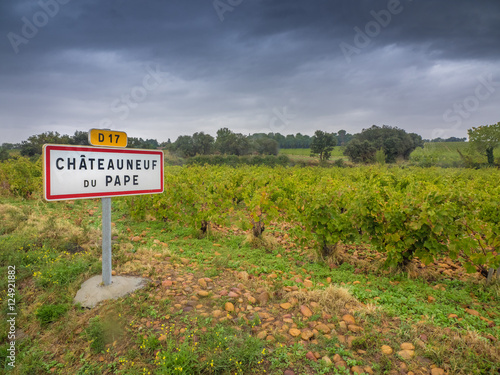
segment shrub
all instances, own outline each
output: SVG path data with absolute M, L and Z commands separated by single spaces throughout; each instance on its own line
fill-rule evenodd
M 7 149 L 3 147 L 0 147 L 0 161 L 4 161 L 9 159 L 9 153 Z
M 39 320 L 42 327 L 44 327 L 53 322 L 57 320 L 67 312 L 69 308 L 67 304 L 49 304 L 41 307 L 37 310 L 36 315 L 37 319 Z
M 385 161 L 392 164 L 401 158 L 407 160 L 413 150 L 424 145 L 421 137 L 414 133 L 407 134 L 405 130 L 385 125 L 381 127 L 374 125 L 371 128 L 365 129 L 360 133 L 355 135 L 354 139 L 350 141 L 347 146 L 344 154 L 350 157 L 351 161 L 365 163 L 369 161 L 374 161 L 376 150 L 383 148 L 385 155 Z
M 382 149 L 377 150 L 375 154 L 375 159 L 379 165 L 385 165 L 386 159 L 386 153 L 385 155 L 384 149 L 380 148 Z
M 342 159 L 336 159 L 333 163 L 334 166 L 340 168 L 344 168 L 346 166 L 344 160 Z
M 41 158 L 34 162 L 24 157 L 20 157 L 1 162 L 0 163 L 0 181 L 2 181 L 0 188 L 5 191 L 6 190 L 11 194 L 26 199 L 31 198 L 42 193 L 42 163 Z
M 350 160 L 356 163 L 372 163 L 375 159 L 376 149 L 370 142 L 366 140 L 362 141 L 356 139 L 352 139 L 346 147 L 344 151 L 344 155 L 349 156 Z

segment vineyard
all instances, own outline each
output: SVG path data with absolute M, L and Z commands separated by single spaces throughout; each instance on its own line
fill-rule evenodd
M 41 162 L 20 158 L 0 163 L 0 269 L 6 276 L 10 265 L 16 268 L 16 330 L 17 368 L 8 367 L 8 321 L 0 319 L 0 372 L 10 374 L 110 374 L 133 375 L 160 374 L 283 374 L 472 375 L 498 375 L 500 328 L 499 292 L 500 172 L 492 168 L 483 170 L 372 166 L 349 168 L 241 166 L 170 166 L 165 169 L 165 191 L 161 194 L 112 198 L 112 261 L 114 276 L 141 276 L 149 281 L 145 288 L 88 310 L 72 300 L 84 281 L 101 272 L 101 203 L 95 199 L 54 202 L 42 201 Z M 0 279 L 0 307 L 7 312 L 7 277 Z
M 128 198 L 129 209 L 137 218 L 148 214 L 159 220 L 184 224 L 197 228 L 204 234 L 211 225 L 222 226 L 235 225 L 244 230 L 252 228 L 253 237 L 260 238 L 265 227 L 273 223 L 291 224 L 291 234 L 300 243 L 313 243 L 321 256 L 328 257 L 338 244 L 367 243 L 386 257 L 386 265 L 390 267 L 403 267 L 415 257 L 427 264 L 438 258 L 447 257 L 460 262 L 470 273 L 478 271 L 491 280 L 494 270 L 500 266 L 500 256 L 496 250 L 500 245 L 499 172 L 492 170 L 443 170 L 439 169 L 364 167 L 352 169 L 319 169 L 248 167 L 235 169 L 227 167 L 168 168 L 165 177 L 165 194 Z

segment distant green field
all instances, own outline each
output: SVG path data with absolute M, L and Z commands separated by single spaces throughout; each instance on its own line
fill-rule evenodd
M 464 166 L 464 162 L 461 157 L 458 151 L 465 155 L 469 155 L 475 162 L 482 163 L 486 163 L 486 157 L 477 153 L 471 152 L 468 142 L 432 142 L 424 144 L 424 148 L 417 148 L 410 156 L 410 162 L 415 165 L 424 166 L 461 167 L 459 166 Z M 500 148 L 494 150 L 495 158 L 500 157 Z
M 280 149 L 279 154 L 290 155 L 311 156 L 310 155 L 310 150 L 309 148 L 305 149 L 307 148 L 301 149 L 303 148 L 298 148 L 296 149 Z
M 469 142 L 429 142 L 424 144 L 424 150 L 431 152 L 442 153 L 451 153 L 455 154 L 457 149 L 461 151 L 466 150 L 469 146 Z
M 468 143 L 464 142 L 433 142 L 424 144 L 424 148 L 417 148 L 410 156 L 410 161 L 411 163 L 423 166 L 449 166 L 456 167 L 461 166 L 463 162 L 457 150 L 463 153 L 467 151 Z
M 311 152 L 312 151 L 308 148 L 306 149 L 302 149 L 298 148 L 300 149 L 280 149 L 280 154 L 289 155 L 306 156 L 310 156 Z M 336 159 L 343 158 L 341 159 L 346 159 L 348 158 L 343 155 L 343 152 L 345 148 L 344 146 L 338 146 L 333 149 L 331 156 L 331 159 Z

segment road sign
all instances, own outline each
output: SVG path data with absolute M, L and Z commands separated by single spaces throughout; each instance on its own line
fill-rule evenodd
M 156 150 L 122 149 L 98 147 L 58 145 L 44 145 L 43 152 L 43 164 L 44 196 L 46 200 L 61 200 L 110 197 L 118 196 L 162 193 L 164 188 L 164 164 L 163 152 Z
M 89 144 L 96 146 L 121 147 L 126 147 L 128 141 L 126 132 L 108 130 L 96 129 L 90 129 L 89 134 Z

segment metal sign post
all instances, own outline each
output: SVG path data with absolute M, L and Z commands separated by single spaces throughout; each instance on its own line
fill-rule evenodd
M 102 281 L 105 286 L 111 284 L 112 261 L 111 240 L 111 198 L 101 198 L 102 210 Z
M 112 237 L 111 232 L 111 198 L 101 198 L 102 214 L 102 283 L 106 286 L 112 284 L 112 260 L 111 241 Z M 112 131 L 109 129 L 91 129 L 89 132 L 89 144 L 97 146 L 126 147 L 128 138 L 126 132 Z

